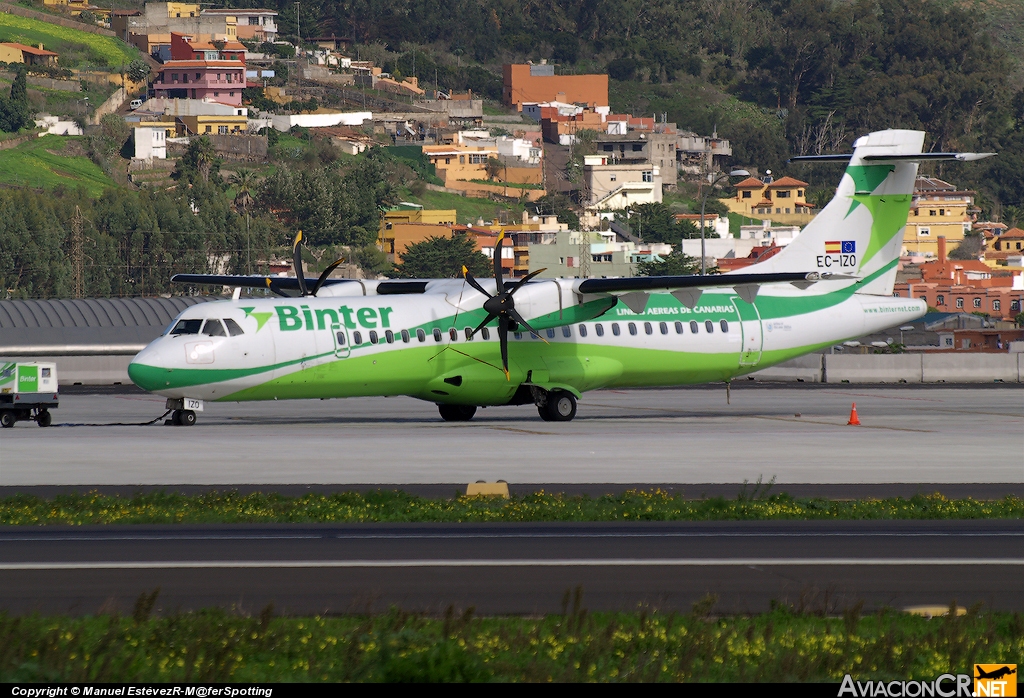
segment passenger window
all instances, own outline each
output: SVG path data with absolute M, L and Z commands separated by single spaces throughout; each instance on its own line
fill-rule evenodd
M 385 338 L 387 343 L 390 344 L 394 342 L 394 333 L 390 330 L 386 330 L 385 333 Z
M 486 341 L 486 340 L 490 340 L 490 333 L 489 328 L 485 327 L 481 330 L 482 339 Z
M 713 333 L 714 329 L 714 325 L 712 321 L 710 320 L 706 320 L 705 323 L 705 327 L 706 331 L 710 334 Z
M 563 337 L 568 338 L 572 337 L 571 336 L 571 327 L 569 326 L 563 326 L 562 329 L 562 333 Z
M 233 336 L 243 335 L 245 333 L 240 326 L 231 318 L 226 318 L 224 322 L 230 335 Z
M 362 339 L 360 330 L 353 333 L 353 343 L 358 346 L 362 344 Z
M 514 334 L 514 338 L 517 340 L 521 340 L 522 338 L 522 333 L 520 332 L 515 332 Z
M 618 336 L 620 335 L 620 328 L 618 323 L 612 323 L 611 326 L 613 335 Z
M 401 332 L 401 336 L 403 343 L 409 343 L 411 338 L 410 335 L 409 331 L 403 329 Z
M 630 335 L 634 335 L 634 337 L 637 333 L 637 328 L 635 323 L 631 322 L 629 323 L 628 324 L 628 328 Z
M 220 320 L 212 319 L 208 319 L 204 325 L 202 334 L 215 337 L 222 337 L 227 336 L 223 326 Z
M 421 343 L 425 341 L 426 337 L 425 331 L 422 329 L 417 329 L 416 332 L 417 340 Z
M 434 328 L 432 333 L 434 338 L 435 342 L 442 342 L 442 334 L 439 328 Z
M 690 330 L 692 334 L 697 334 L 699 331 L 698 323 L 695 321 L 690 321 L 689 326 L 690 326 Z
M 539 338 L 539 337 L 536 333 L 532 332 L 530 332 L 530 338 L 534 340 L 540 339 Z
M 458 337 L 458 333 L 456 329 L 454 328 L 450 328 L 449 331 L 449 336 L 451 341 L 457 341 Z
M 468 342 L 473 340 L 473 329 L 468 327 L 467 326 L 464 330 L 465 338 Z
M 674 324 L 676 333 L 679 334 L 683 334 L 684 330 L 684 326 L 682 322 L 678 321 L 677 320 Z
M 379 340 L 377 332 L 374 330 L 369 330 L 369 340 L 371 344 L 377 344 Z
M 652 325 L 650 322 L 645 322 L 644 325 L 645 332 L 648 336 L 649 335 L 653 334 L 653 330 Z
M 552 340 L 555 336 L 555 331 L 552 327 L 546 330 L 547 337 Z
M 587 328 L 585 324 L 581 324 L 578 326 L 579 336 L 582 337 L 586 337 L 587 335 Z
M 598 336 L 602 336 L 604 335 L 604 331 L 603 324 L 599 323 L 595 324 L 595 329 Z
M 661 334 L 666 335 L 669 333 L 668 326 L 666 322 L 660 322 L 659 327 Z
M 188 320 L 183 319 L 178 321 L 178 322 L 171 331 L 170 334 L 174 335 L 189 334 L 198 334 L 203 321 L 199 319 Z
M 346 342 L 346 337 L 344 331 L 338 331 L 336 334 L 336 338 L 337 346 L 344 346 Z
M 722 332 L 727 334 L 729 330 L 728 321 L 724 319 L 720 321 L 720 327 Z

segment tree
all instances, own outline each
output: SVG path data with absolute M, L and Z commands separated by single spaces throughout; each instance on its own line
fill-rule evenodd
M 474 276 L 486 277 L 492 274 L 491 261 L 475 249 L 474 240 L 465 234 L 455 234 L 451 237 L 432 236 L 421 242 L 409 245 L 402 256 L 402 262 L 396 265 L 391 275 L 398 278 L 456 278 L 462 276 L 462 267 L 466 266 Z
M 251 194 L 259 180 L 256 172 L 247 168 L 240 168 L 230 177 L 229 182 L 237 191 L 234 201 L 236 207 L 242 210 L 243 214 L 248 212 L 254 200 Z
M 15 78 L 12 84 L 9 99 L 0 98 L 0 131 L 9 132 L 16 132 L 22 128 L 32 125 L 31 113 L 28 102 L 26 69 L 20 65 L 16 70 Z
M 151 71 L 149 64 L 140 59 L 134 59 L 128 66 L 126 72 L 127 76 L 135 83 L 140 83 L 147 79 Z
M 637 276 L 673 276 L 692 275 L 700 272 L 700 263 L 698 259 L 677 251 L 659 260 L 645 261 L 638 263 L 637 270 Z
M 676 244 L 683 238 L 699 237 L 699 231 L 696 225 L 688 221 L 676 221 L 670 208 L 664 203 L 633 204 L 627 211 L 629 215 L 629 224 L 632 231 L 646 242 L 656 242 L 672 244 Z
M 374 276 L 388 273 L 393 269 L 393 265 L 387 260 L 387 257 L 376 245 L 371 244 L 360 247 L 352 247 L 349 254 L 349 261 L 358 266 L 365 272 L 370 275 Z
M 493 180 L 501 173 L 505 166 L 502 161 L 494 157 L 488 157 L 488 158 L 485 164 L 485 171 L 488 177 L 488 179 Z
M 177 170 L 179 177 L 191 181 L 197 176 L 205 183 L 212 181 L 219 183 L 219 170 L 221 162 L 217 156 L 212 143 L 208 137 L 202 136 L 192 140 L 184 155 L 179 160 Z

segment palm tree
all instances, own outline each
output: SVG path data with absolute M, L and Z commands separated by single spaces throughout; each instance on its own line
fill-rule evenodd
M 241 208 L 244 213 L 246 220 L 247 258 L 247 273 L 251 275 L 251 249 L 249 231 L 250 220 L 249 215 L 249 208 L 253 202 L 251 192 L 258 182 L 257 172 L 247 168 L 240 168 L 230 177 L 230 184 L 238 188 L 234 201 L 236 208 Z

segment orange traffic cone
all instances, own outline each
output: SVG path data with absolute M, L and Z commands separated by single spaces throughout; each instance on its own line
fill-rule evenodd
M 853 403 L 852 406 L 849 420 L 847 425 L 859 426 L 862 424 L 859 420 L 856 407 L 856 403 Z

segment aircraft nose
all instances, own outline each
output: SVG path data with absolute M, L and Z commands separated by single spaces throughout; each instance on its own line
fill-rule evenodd
M 152 392 L 158 390 L 166 385 L 166 380 L 161 377 L 167 374 L 167 369 L 162 366 L 161 355 L 160 351 L 152 347 L 147 347 L 134 357 L 128 367 L 128 374 L 133 383 L 144 390 Z

